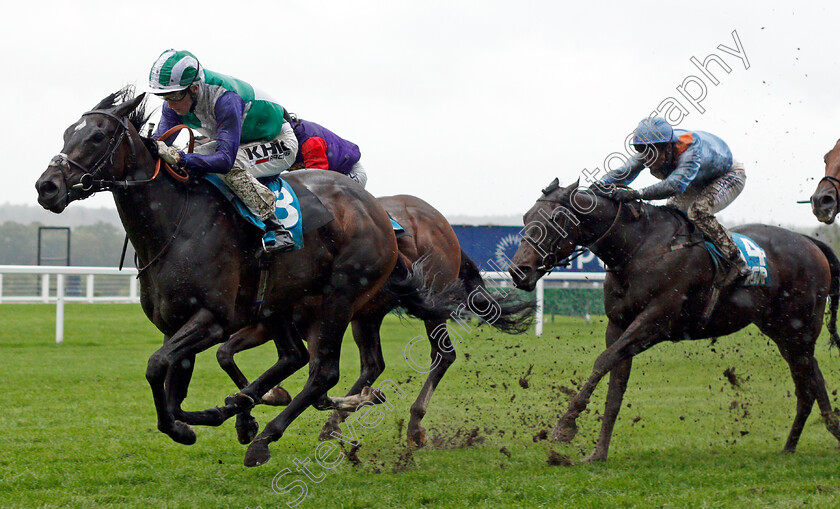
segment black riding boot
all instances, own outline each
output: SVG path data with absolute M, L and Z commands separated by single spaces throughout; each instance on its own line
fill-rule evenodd
M 752 272 L 742 257 L 739 255 L 728 260 L 729 264 L 728 271 L 722 283 L 722 286 L 726 287 L 743 278 L 750 275 Z
M 266 252 L 281 252 L 290 251 L 295 247 L 295 243 L 291 233 L 279 222 L 273 213 L 270 217 L 263 219 L 266 227 L 266 232 L 273 231 L 276 238 L 275 242 L 270 244 L 264 244 L 264 248 Z

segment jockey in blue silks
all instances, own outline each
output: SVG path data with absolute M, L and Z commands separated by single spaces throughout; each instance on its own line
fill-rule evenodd
M 702 131 L 675 130 L 664 118 L 656 117 L 643 119 L 634 132 L 632 146 L 639 153 L 632 157 L 626 165 L 609 172 L 600 182 L 601 186 L 613 184 L 630 184 L 646 166 L 661 182 L 639 190 L 627 188 L 616 188 L 609 194 L 615 199 L 620 201 L 669 199 L 666 204 L 684 211 L 688 217 L 730 262 L 729 270 L 723 281 L 724 287 L 751 273 L 731 235 L 715 218 L 715 214 L 730 204 L 743 190 L 746 178 L 743 165 L 734 160 L 728 145 L 715 135 Z

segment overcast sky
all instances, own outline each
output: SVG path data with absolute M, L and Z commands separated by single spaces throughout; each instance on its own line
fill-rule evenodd
M 840 5 L 836 2 L 667 2 L 585 2 L 523 1 L 339 1 L 193 2 L 31 1 L 6 3 L 0 25 L 2 60 L 0 143 L 6 179 L 0 187 L 0 203 L 36 204 L 35 180 L 62 146 L 62 131 L 103 97 L 129 82 L 145 88 L 149 67 L 164 49 L 190 49 L 206 68 L 252 82 L 301 117 L 318 122 L 359 145 L 369 178 L 367 189 L 375 195 L 415 194 L 449 215 L 524 214 L 543 187 L 556 176 L 565 184 L 575 181 L 585 169 L 601 168 L 608 154 L 625 151 L 624 140 L 638 122 L 671 97 L 686 111 L 679 127 L 709 131 L 725 139 L 747 170 L 747 186 L 736 202 L 719 215 L 725 225 L 746 222 L 816 226 L 808 206 L 795 203 L 809 197 L 823 171 L 822 157 L 840 136 Z M 729 74 L 713 62 L 708 67 L 720 84 L 714 85 L 689 59 L 704 60 L 715 53 L 731 68 Z M 71 206 L 114 206 L 110 195 L 104 194 Z M 677 89 L 687 80 L 686 92 L 699 97 L 703 82 L 707 96 L 694 107 Z M 718 47 L 737 49 L 735 30 L 749 64 Z M 648 185 L 656 181 L 646 173 L 633 187 Z

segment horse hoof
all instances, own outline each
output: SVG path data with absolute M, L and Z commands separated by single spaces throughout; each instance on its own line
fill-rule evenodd
M 173 427 L 167 434 L 176 442 L 185 445 L 193 445 L 197 440 L 195 432 L 192 427 L 180 421 L 175 420 Z
M 319 435 L 319 441 L 327 441 L 332 440 L 337 437 L 332 433 L 341 434 L 341 430 L 339 426 L 331 424 L 329 421 L 323 427 Z
M 552 431 L 552 438 L 556 441 L 563 443 L 570 443 L 575 437 L 578 430 L 577 426 L 574 420 L 565 420 L 561 419 Z
M 419 449 L 424 447 L 427 441 L 427 436 L 425 428 L 421 426 L 417 430 L 409 431 L 407 439 L 408 445 L 411 448 L 415 449 Z
M 245 445 L 250 444 L 259 431 L 259 426 L 257 420 L 252 416 L 245 417 L 241 414 L 238 414 L 236 424 L 235 426 L 239 443 Z
M 605 462 L 606 460 L 606 455 L 601 454 L 594 452 L 591 455 L 581 460 L 584 463 L 588 463 Z
M 225 398 L 225 405 L 231 406 L 235 406 L 239 411 L 249 410 L 255 406 L 254 400 L 249 396 L 241 392 L 230 395 Z
M 277 386 L 268 391 L 265 395 L 262 396 L 261 401 L 263 404 L 273 406 L 286 406 L 291 402 L 292 398 L 288 392 L 284 388 Z
M 255 441 L 250 444 L 246 452 L 244 460 L 244 465 L 248 467 L 254 467 L 262 465 L 269 461 L 271 456 L 267 440 L 258 440 L 260 441 Z

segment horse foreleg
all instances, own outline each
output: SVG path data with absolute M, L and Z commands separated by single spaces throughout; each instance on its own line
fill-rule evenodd
M 666 316 L 677 316 L 679 312 L 664 314 L 661 306 L 652 305 L 636 318 L 615 343 L 599 355 L 594 364 L 591 374 L 579 391 L 572 399 L 566 412 L 552 431 L 552 437 L 561 442 L 571 442 L 577 432 L 576 419 L 587 407 L 591 395 L 602 378 L 624 360 L 629 359 L 658 342 L 657 337 L 661 336 L 664 322 Z
M 354 320 L 351 325 L 354 339 L 359 349 L 360 358 L 361 374 L 345 396 L 352 396 L 361 393 L 363 388 L 372 386 L 384 370 L 385 364 L 381 349 L 380 330 L 384 316 L 378 316 Z M 320 432 L 319 441 L 332 440 L 336 435 L 341 433 L 340 425 L 352 414 L 348 411 L 335 410 L 330 416 Z
M 610 371 L 607 398 L 603 415 L 600 433 L 595 447 L 590 456 L 583 460 L 584 462 L 603 461 L 607 459 L 610 440 L 628 382 L 632 366 L 632 357 L 620 362 Z M 606 339 L 606 347 L 611 346 L 620 337 L 622 330 L 611 321 L 607 326 Z
M 175 419 L 174 413 L 179 405 L 169 400 L 168 394 L 177 395 L 176 398 L 186 394 L 186 388 L 179 385 L 189 381 L 182 376 L 170 376 L 170 371 L 183 361 L 193 359 L 196 354 L 223 340 L 224 332 L 210 311 L 202 309 L 196 313 L 160 348 L 149 359 L 146 372 L 146 378 L 151 388 L 158 418 L 158 429 L 168 435 L 176 442 L 189 445 L 195 442 L 196 438 L 195 432 L 186 424 Z M 165 384 L 168 377 L 173 386 L 167 391 Z

